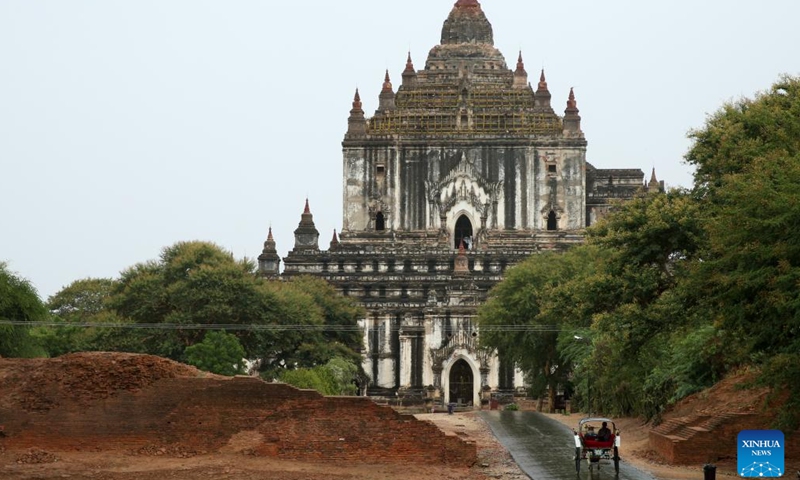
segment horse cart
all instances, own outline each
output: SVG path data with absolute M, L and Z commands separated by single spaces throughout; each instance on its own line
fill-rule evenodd
M 597 417 L 588 417 L 580 420 L 577 429 L 573 429 L 575 445 L 575 463 L 576 471 L 580 473 L 581 463 L 585 460 L 590 471 L 596 467 L 599 471 L 600 465 L 613 463 L 615 472 L 619 474 L 619 458 L 620 433 L 613 421 L 607 418 Z

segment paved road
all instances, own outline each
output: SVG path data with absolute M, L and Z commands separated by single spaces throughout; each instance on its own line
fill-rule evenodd
M 621 463 L 618 477 L 611 464 L 603 465 L 600 470 L 593 470 L 590 475 L 585 462 L 581 466 L 580 475 L 576 475 L 574 457 L 574 442 L 571 430 L 558 422 L 536 412 L 520 412 L 491 411 L 480 413 L 491 427 L 494 434 L 509 451 L 520 468 L 534 480 L 571 480 L 576 478 L 598 480 L 655 480 L 652 476 L 637 469 L 626 463 L 623 456 Z M 621 439 L 624 443 L 624 432 Z

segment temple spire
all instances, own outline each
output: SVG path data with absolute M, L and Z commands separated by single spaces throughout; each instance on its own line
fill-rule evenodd
M 378 112 L 392 110 L 395 108 L 395 95 L 390 78 L 388 69 L 387 68 L 381 92 L 379 95 L 379 105 Z
M 577 107 L 577 103 L 574 92 L 574 88 L 571 88 L 568 98 L 564 119 L 564 133 L 577 134 L 582 134 L 581 127 L 581 118 L 579 114 L 579 110 Z
M 298 228 L 294 231 L 295 241 L 295 245 L 294 250 L 318 250 L 319 233 L 316 228 L 313 220 L 313 216 L 310 210 L 308 198 L 306 199 L 305 206 Z
M 259 275 L 270 278 L 279 276 L 279 267 L 281 260 L 279 255 L 277 254 L 276 243 L 273 236 L 272 228 L 270 226 L 267 239 L 264 243 L 264 246 L 262 252 L 258 258 Z
M 528 75 L 525 69 L 521 51 L 520 50 L 517 63 L 516 70 L 514 74 L 513 88 L 519 89 L 528 87 Z
M 333 235 L 330 244 L 330 249 L 332 250 L 339 246 L 339 242 L 336 229 L 333 230 Z
M 554 113 L 551 104 L 552 96 L 548 89 L 548 86 L 545 75 L 544 68 L 542 68 L 540 77 L 534 97 L 535 101 L 535 108 L 539 111 L 551 113 Z
M 650 180 L 647 184 L 647 190 L 650 192 L 658 192 L 663 191 L 663 182 L 659 182 L 657 178 L 655 168 L 653 168 Z
M 478 0 L 458 0 L 443 25 L 441 40 L 441 45 L 456 44 L 475 44 L 494 45 L 492 27 L 485 15 Z
M 361 136 L 366 136 L 366 121 L 359 92 L 360 90 L 356 89 L 352 106 L 348 120 L 348 128 L 347 135 L 348 137 Z
M 405 68 L 402 74 L 402 83 L 405 87 L 416 82 L 417 74 L 412 61 L 411 55 L 409 50 Z

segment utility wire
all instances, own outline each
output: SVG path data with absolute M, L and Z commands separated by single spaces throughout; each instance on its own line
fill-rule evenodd
M 108 323 L 86 322 L 60 322 L 50 321 L 34 322 L 7 320 L 0 320 L 0 325 L 36 327 L 70 327 L 93 328 L 105 328 L 139 330 L 214 330 L 237 331 L 295 331 L 299 332 L 306 331 L 349 332 L 361 331 L 364 329 L 357 325 L 309 325 L 295 324 L 291 325 L 269 324 L 187 324 L 165 323 Z M 474 328 L 475 331 L 494 332 L 557 332 L 561 329 L 555 325 L 485 325 Z M 400 326 L 392 325 L 392 331 L 410 327 L 418 327 L 418 325 L 406 326 Z

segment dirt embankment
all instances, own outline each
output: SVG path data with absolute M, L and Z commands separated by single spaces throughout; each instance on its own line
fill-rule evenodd
M 411 472 L 418 478 L 485 478 L 476 468 L 478 457 L 476 442 L 456 433 L 446 434 L 432 424 L 375 404 L 368 399 L 355 397 L 323 397 L 316 393 L 246 377 L 227 378 L 204 374 L 190 367 L 156 357 L 107 353 L 70 355 L 50 360 L 0 359 L 0 424 L 6 428 L 0 440 L 0 478 L 59 478 L 65 474 L 75 478 L 141 479 L 158 477 L 191 478 L 208 475 L 224 478 L 353 478 L 398 478 Z

